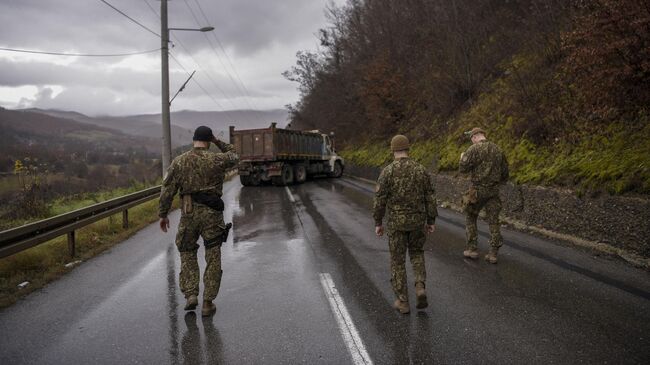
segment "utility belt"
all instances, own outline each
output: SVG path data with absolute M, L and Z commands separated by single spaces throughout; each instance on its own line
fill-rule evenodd
M 193 203 L 196 203 L 204 205 L 212 209 L 220 212 L 224 212 L 224 203 L 220 196 L 216 194 L 212 193 L 200 192 L 195 192 L 197 193 L 186 194 L 182 196 L 182 209 L 183 213 L 188 214 L 193 211 Z
M 181 196 L 182 202 L 182 212 L 185 214 L 189 214 L 193 212 L 193 203 L 202 204 L 210 208 L 220 212 L 224 212 L 224 203 L 220 196 L 213 193 L 198 192 L 196 193 L 186 194 Z M 205 242 L 205 247 L 208 248 L 221 244 L 227 241 L 230 229 L 232 228 L 232 223 L 227 223 L 221 235 L 212 240 Z
M 205 205 L 212 209 L 220 212 L 224 212 L 224 203 L 220 196 L 213 193 L 198 192 L 190 194 L 193 202 Z

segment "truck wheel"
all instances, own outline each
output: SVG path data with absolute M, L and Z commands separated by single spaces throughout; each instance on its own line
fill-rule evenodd
M 259 175 L 255 174 L 250 174 L 252 175 L 240 175 L 240 182 L 245 186 L 256 186 L 260 185 L 260 180 Z
M 250 180 L 250 176 L 248 175 L 240 175 L 240 181 L 243 186 L 250 186 L 252 185 Z
M 279 176 L 275 176 L 271 178 L 272 182 L 273 185 L 278 186 L 283 186 L 291 184 L 293 181 L 293 169 L 290 164 L 285 164 L 282 166 L 281 175 Z
M 343 168 L 342 164 L 338 161 L 335 162 L 334 170 L 330 175 L 330 177 L 339 178 L 343 175 Z
M 294 180 L 297 184 L 301 184 L 307 180 L 307 176 L 306 167 L 303 165 L 296 165 L 293 172 L 294 176 Z

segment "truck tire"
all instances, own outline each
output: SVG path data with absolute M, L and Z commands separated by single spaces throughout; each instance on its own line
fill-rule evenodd
M 280 176 L 275 176 L 271 178 L 272 184 L 276 186 L 283 186 L 290 185 L 293 181 L 293 170 L 292 166 L 288 164 L 284 164 L 282 167 L 281 174 Z
M 298 184 L 304 183 L 307 179 L 307 173 L 305 165 L 300 164 L 295 166 L 294 167 L 294 172 L 293 170 L 294 180 L 297 185 Z
M 260 183 L 260 179 L 258 175 L 256 174 L 252 174 L 250 175 L 240 175 L 240 181 L 243 186 L 258 186 Z
M 338 161 L 336 161 L 334 167 L 334 171 L 329 174 L 330 177 L 339 178 L 343 175 L 343 168 L 342 164 Z

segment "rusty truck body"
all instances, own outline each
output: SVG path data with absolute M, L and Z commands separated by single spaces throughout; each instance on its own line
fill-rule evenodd
M 312 176 L 321 176 L 338 177 L 342 176 L 344 165 L 343 159 L 336 154 L 331 136 L 317 131 L 301 131 L 278 128 L 274 122 L 269 128 L 259 129 L 237 130 L 230 126 L 230 140 L 241 159 L 238 168 L 241 183 L 245 186 L 255 186 L 267 183 L 280 186 L 303 182 Z

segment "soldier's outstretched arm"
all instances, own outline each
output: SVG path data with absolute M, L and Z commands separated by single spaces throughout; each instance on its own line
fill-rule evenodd
M 172 204 L 173 198 L 178 191 L 179 187 L 178 178 L 177 163 L 173 162 L 168 169 L 167 174 L 162 184 L 160 197 L 159 202 L 159 209 L 158 214 L 161 219 L 165 219 L 167 216 Z
M 429 173 L 425 172 L 426 179 L 425 184 L 425 197 L 424 195 L 427 219 L 426 225 L 430 226 L 435 224 L 435 220 L 438 215 L 437 207 L 437 203 L 435 193 L 435 185 L 433 176 Z
M 463 173 L 467 173 L 470 172 L 473 164 L 473 149 L 470 147 L 469 149 L 462 153 L 460 158 L 459 165 L 459 172 Z
M 388 174 L 385 168 L 381 173 L 378 179 L 375 191 L 373 202 L 373 217 L 375 222 L 375 226 L 379 227 L 383 226 L 383 219 L 385 214 L 386 206 L 388 198 Z
M 225 168 L 231 168 L 236 166 L 239 161 L 239 157 L 235 151 L 234 145 L 223 142 L 215 137 L 213 143 L 223 152 L 216 155 L 216 158 L 221 162 L 222 162 Z
M 213 141 L 212 142 L 224 153 L 231 152 L 229 151 L 234 151 L 234 146 L 231 144 L 226 143 L 214 137 Z

